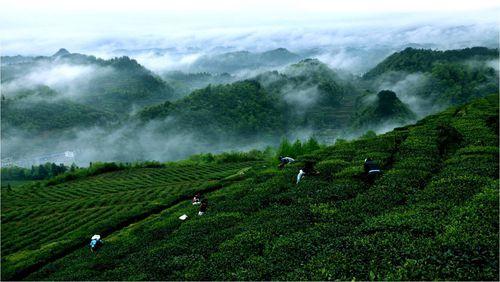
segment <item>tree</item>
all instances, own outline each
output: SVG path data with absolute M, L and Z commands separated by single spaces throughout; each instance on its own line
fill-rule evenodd
M 292 146 L 287 138 L 284 137 L 281 141 L 280 145 L 277 152 L 277 156 L 291 156 L 293 153 Z
M 318 142 L 315 138 L 311 137 L 306 141 L 308 142 L 304 143 L 303 148 L 304 153 L 309 153 L 314 151 L 320 149 L 320 146 Z
M 36 176 L 36 179 L 43 179 L 48 177 L 49 176 L 49 172 L 46 167 L 45 165 L 39 165 L 38 168 L 38 172 Z

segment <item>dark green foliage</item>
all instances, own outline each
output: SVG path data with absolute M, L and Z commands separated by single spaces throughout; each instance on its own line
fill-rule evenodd
M 487 93 L 494 93 L 498 88 L 498 74 L 493 68 L 484 66 L 471 66 L 466 64 L 436 63 L 431 71 L 432 80 L 426 90 L 427 94 L 422 95 L 426 98 L 430 98 L 439 103 L 462 104 L 475 98 L 483 96 Z
M 416 119 L 416 115 L 408 108 L 408 106 L 401 102 L 393 91 L 387 90 L 383 90 L 378 93 L 375 101 L 371 104 L 365 105 L 363 109 L 359 110 L 359 113 L 354 116 L 352 125 L 356 128 L 376 127 L 385 124 L 404 124 Z
M 110 112 L 96 109 L 90 106 L 84 105 L 67 100 L 53 101 L 40 101 L 35 103 L 16 100 L 7 99 L 1 101 L 2 111 L 2 132 L 8 136 L 14 134 L 13 131 L 18 130 L 24 130 L 33 134 L 48 133 L 50 130 L 55 132 L 66 129 L 75 129 L 94 126 L 103 126 L 108 124 L 118 116 Z
M 447 124 L 441 124 L 437 127 L 438 133 L 437 139 L 438 148 L 440 155 L 444 155 L 454 151 L 460 144 L 463 140 L 462 135 L 456 129 L 451 126 Z
M 31 134 L 46 133 L 50 131 L 59 133 L 66 129 L 79 129 L 85 127 L 104 126 L 117 123 L 120 119 L 125 119 L 126 115 L 134 107 L 141 107 L 162 102 L 173 97 L 173 89 L 157 76 L 139 64 L 134 60 L 127 57 L 115 58 L 108 60 L 97 59 L 94 57 L 65 51 L 51 57 L 28 57 L 19 62 L 8 57 L 1 57 L 10 63 L 1 65 L 2 83 L 14 83 L 15 87 L 10 87 L 3 91 L 2 106 L 2 132 L 8 134 L 15 130 L 21 130 Z M 41 72 L 62 66 L 92 68 L 92 72 L 97 73 L 84 78 L 80 78 L 82 82 L 72 85 L 57 92 L 45 85 L 30 85 L 30 81 L 23 81 L 24 77 L 32 72 Z
M 451 50 L 443 51 L 407 48 L 403 51 L 394 53 L 363 76 L 366 78 L 372 78 L 385 72 L 390 71 L 421 72 L 430 72 L 436 62 L 461 62 L 467 60 L 485 60 L 498 58 L 498 49 L 490 49 L 483 47 L 475 47 L 458 50 Z
M 442 51 L 407 48 L 390 56 L 363 76 L 368 88 L 383 82 L 396 83 L 405 79 L 406 75 L 413 74 L 414 78 L 419 77 L 419 83 L 405 87 L 407 92 L 425 101 L 425 107 L 441 107 L 458 104 L 463 104 L 476 98 L 485 96 L 498 91 L 498 71 L 491 67 L 492 62 L 498 62 L 498 49 L 490 49 L 482 47 L 475 47 L 458 50 L 452 50 Z
M 321 148 L 317 140 L 311 137 L 307 141 L 303 143 L 299 140 L 296 140 L 292 145 L 289 140 L 285 138 L 282 139 L 280 144 L 276 153 L 276 157 L 282 156 L 284 157 L 288 156 L 289 157 L 296 158 L 303 155 L 308 154 L 317 150 Z
M 174 130 L 178 132 L 186 128 L 190 131 L 195 131 L 211 138 L 230 137 L 243 139 L 253 137 L 257 135 L 273 137 L 283 134 L 287 128 L 283 128 L 284 120 L 278 101 L 267 94 L 260 84 L 254 81 L 243 81 L 227 85 L 211 86 L 195 91 L 185 98 L 173 103 L 167 103 L 147 108 L 139 113 L 139 117 L 144 120 L 172 117 L 175 121 L 173 126 L 166 126 L 166 130 Z
M 19 167 L 5 167 L 1 168 L 1 181 L 10 180 L 41 180 L 51 178 L 59 175 L 65 173 L 69 168 L 63 164 L 58 165 L 54 163 L 47 163 L 43 165 L 33 166 L 32 165 L 31 169 Z

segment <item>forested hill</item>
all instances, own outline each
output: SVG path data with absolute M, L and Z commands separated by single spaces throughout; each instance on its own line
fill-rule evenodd
M 400 52 L 394 53 L 363 76 L 363 84 L 369 89 L 375 91 L 387 89 L 396 92 L 400 98 L 404 98 L 414 102 L 410 106 L 420 117 L 451 105 L 463 104 L 473 99 L 497 92 L 499 84 L 498 62 L 499 58 L 498 49 L 490 49 L 482 47 L 475 47 L 465 49 L 441 51 L 408 48 Z
M 127 57 L 116 58 L 105 60 L 81 54 L 71 53 L 62 48 L 52 56 L 26 57 L 21 56 L 9 57 L 2 57 L 1 73 L 2 83 L 2 133 L 9 137 L 14 132 L 46 138 L 52 133 L 71 132 L 85 128 L 115 124 L 126 117 L 132 109 L 158 103 L 172 98 L 173 90 L 170 86 L 155 74 L 145 68 L 134 60 Z
M 286 152 L 299 160 L 278 171 L 276 157 L 267 158 L 261 153 L 216 156 L 208 155 L 197 163 L 162 164 L 154 163 L 143 166 L 109 166 L 114 172 L 59 177 L 51 186 L 20 187 L 2 194 L 2 279 L 57 280 L 368 280 L 499 280 L 499 224 L 498 93 L 444 111 L 382 135 L 365 137 L 349 142 L 340 139 L 334 145 L 307 152 L 300 146 L 288 147 Z M 363 160 L 369 156 L 381 166 L 383 173 L 373 180 L 363 173 Z M 190 197 L 197 191 L 202 191 L 209 204 L 206 214 L 198 216 L 198 207 L 191 204 Z M 296 176 L 305 161 L 315 161 L 318 175 L 306 175 L 297 185 Z M 97 255 L 87 249 L 88 240 L 94 233 L 103 235 L 105 243 Z M 189 217 L 184 221 L 178 219 L 183 213 Z
M 211 85 L 193 92 L 185 98 L 172 102 L 168 101 L 163 104 L 147 107 L 140 111 L 137 116 L 144 122 L 148 122 L 152 120 L 165 121 L 169 129 L 178 131 L 186 129 L 202 133 L 211 137 L 220 136 L 227 138 L 249 138 L 278 139 L 292 131 L 306 128 L 318 131 L 323 130 L 337 130 L 349 127 L 351 115 L 356 111 L 353 107 L 355 100 L 359 95 L 359 91 L 348 81 L 344 80 L 330 68 L 316 59 L 306 59 L 290 66 L 281 72 L 266 72 L 250 80 L 240 81 L 224 85 Z
M 451 63 L 464 62 L 468 60 L 477 60 L 481 61 L 498 59 L 499 53 L 499 49 L 489 49 L 485 47 L 477 47 L 454 50 L 448 50 L 444 51 L 424 49 L 415 49 L 409 47 L 402 51 L 392 54 L 364 75 L 365 78 L 372 78 L 385 72 L 392 71 L 419 72 L 429 72 L 436 63 Z
M 237 51 L 211 55 L 206 55 L 199 58 L 190 66 L 189 70 L 196 72 L 203 72 L 222 73 L 226 72 L 230 73 L 241 72 L 247 72 L 251 70 L 262 69 L 267 69 L 282 66 L 296 62 L 302 57 L 284 48 L 279 48 L 277 49 L 261 52 Z
M 138 113 L 138 117 L 145 122 L 155 119 L 164 121 L 168 116 L 174 121 L 166 123 L 165 130 L 181 131 L 186 130 L 198 132 L 208 137 L 215 138 L 220 135 L 224 138 L 244 138 L 254 137 L 258 135 L 272 137 L 280 136 L 286 131 L 282 103 L 266 93 L 259 83 L 255 81 L 248 80 L 225 85 L 211 86 L 195 91 L 183 99 L 173 102 L 165 102 L 164 104 L 148 107 Z
M 120 113 L 127 112 L 134 106 L 145 106 L 172 98 L 173 89 L 158 76 L 128 57 L 123 57 L 104 60 L 91 56 L 75 53 L 71 53 L 62 48 L 52 56 L 26 57 L 19 56 L 13 57 L 2 57 L 1 75 L 4 88 L 2 94 L 5 99 L 15 99 L 19 98 L 18 92 L 27 90 L 42 86 L 50 87 L 59 94 L 58 98 L 69 99 L 76 102 L 86 104 L 99 109 Z
M 360 109 L 353 118 L 353 126 L 357 128 L 363 128 L 367 130 L 370 128 L 376 127 L 385 124 L 406 124 L 416 120 L 417 116 L 397 97 L 395 93 L 389 90 L 383 90 L 378 93 L 374 102 Z

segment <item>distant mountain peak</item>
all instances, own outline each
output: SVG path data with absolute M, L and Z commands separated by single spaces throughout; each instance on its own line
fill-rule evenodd
M 54 55 L 51 56 L 54 57 L 58 57 L 68 55 L 70 54 L 70 52 L 64 48 L 59 49 Z
M 281 47 L 276 49 L 270 50 L 269 50 L 263 53 L 291 53 L 288 49 Z
M 379 116 L 386 117 L 391 117 L 396 115 L 400 115 L 403 117 L 413 117 L 413 114 L 406 104 L 405 104 L 397 97 L 396 93 L 390 90 L 381 90 L 377 95 L 376 111 Z

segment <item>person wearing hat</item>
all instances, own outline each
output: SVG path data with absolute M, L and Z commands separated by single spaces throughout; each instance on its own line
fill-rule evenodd
M 97 252 L 98 249 L 102 246 L 103 242 L 100 235 L 95 235 L 91 237 L 90 248 L 92 253 Z
M 290 157 L 287 157 L 279 156 L 279 158 L 278 158 L 280 162 L 279 167 L 278 165 L 279 169 L 283 169 L 287 163 L 288 164 L 291 163 L 295 161 L 296 160 Z

